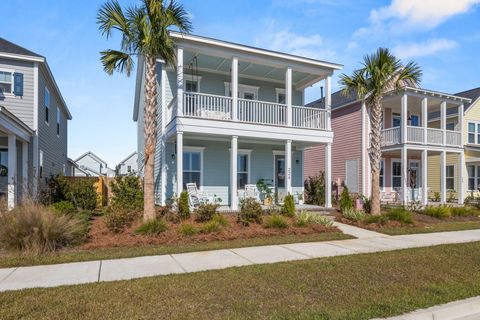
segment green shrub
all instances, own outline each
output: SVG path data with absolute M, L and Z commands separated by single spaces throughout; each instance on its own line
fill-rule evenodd
M 422 213 L 429 216 L 442 219 L 442 218 L 446 218 L 450 216 L 450 211 L 448 207 L 444 206 L 426 206 Z
M 269 228 L 284 229 L 288 227 L 288 224 L 284 217 L 280 215 L 271 215 L 266 218 L 263 226 L 265 227 L 263 228 Z
M 126 209 L 138 211 L 143 210 L 144 202 L 144 195 L 141 181 L 139 177 L 132 175 L 128 175 L 126 176 L 117 176 L 114 180 L 110 182 L 110 188 L 112 193 L 111 202 L 111 206 L 115 208 Z
M 77 210 L 73 204 L 69 201 L 61 201 L 53 204 L 53 211 L 57 214 L 62 215 L 66 215 L 73 214 L 78 211 Z
M 294 199 L 293 195 L 289 194 L 284 197 L 284 203 L 282 207 L 282 214 L 289 217 L 293 217 L 295 214 L 295 206 Z
M 450 212 L 451 216 L 473 216 L 474 214 L 474 210 L 470 207 L 465 206 L 463 207 L 452 207 L 450 208 Z
M 90 221 L 92 217 L 93 213 L 91 212 L 93 211 L 83 210 L 75 214 L 74 217 L 75 217 L 82 221 L 86 223 Z
M 342 213 L 343 217 L 344 217 L 349 220 L 355 222 L 359 221 L 363 221 L 366 215 L 363 211 L 354 209 L 355 208 L 350 207 L 350 208 L 343 210 Z
M 403 207 L 396 207 L 388 209 L 386 216 L 391 220 L 397 221 L 406 224 L 412 224 L 413 220 L 412 213 Z
M 110 211 L 105 215 L 104 220 L 105 224 L 109 231 L 116 233 L 118 233 L 122 231 L 126 228 L 130 226 L 137 216 L 137 214 L 128 210 L 124 209 L 115 209 Z
M 202 233 L 208 234 L 209 233 L 219 232 L 221 230 L 222 226 L 216 221 L 213 221 L 213 220 L 206 223 L 201 226 L 200 231 Z
M 198 233 L 199 232 L 197 228 L 195 228 L 192 224 L 188 223 L 185 223 L 181 224 L 178 230 L 179 233 L 184 236 L 192 236 Z
M 31 204 L 19 206 L 8 212 L 2 212 L 0 215 L 0 247 L 9 250 L 17 250 L 35 254 L 55 251 L 62 248 L 79 243 L 85 239 L 87 230 L 84 224 L 75 218 L 67 215 L 59 215 L 55 214 L 47 208 L 42 206 Z
M 327 217 L 319 214 L 311 213 L 303 210 L 299 213 L 297 213 L 295 225 L 298 227 L 305 227 L 309 225 L 316 224 L 320 224 L 329 227 L 333 226 L 333 221 Z
M 97 195 L 95 185 L 99 178 L 90 178 L 66 177 L 59 175 L 52 175 L 47 180 L 46 186 L 40 193 L 40 202 L 47 205 L 62 201 L 68 201 L 74 204 L 75 207 L 85 210 L 95 210 L 97 203 Z
M 262 221 L 262 215 L 263 211 L 261 206 L 259 202 L 254 198 L 248 198 L 241 201 L 241 209 L 237 216 L 237 222 L 243 225 L 247 226 L 251 223 L 256 223 L 260 224 Z
M 189 203 L 188 192 L 184 191 L 182 191 L 178 200 L 178 214 L 179 218 L 185 220 L 189 218 L 190 218 L 190 208 Z
M 386 214 L 378 215 L 371 215 L 369 214 L 364 217 L 363 222 L 369 224 L 376 223 L 381 224 L 385 224 L 389 220 Z
M 223 227 L 229 226 L 228 225 L 229 223 L 227 218 L 223 215 L 219 214 L 215 214 L 212 219 L 212 221 L 214 221 L 221 225 Z
M 346 210 L 349 210 L 353 208 L 353 199 L 350 197 L 349 192 L 347 186 L 344 186 L 341 194 L 340 201 L 340 210 L 342 213 Z
M 144 235 L 153 236 L 158 235 L 163 232 L 164 232 L 169 228 L 164 220 L 155 218 L 156 219 L 151 219 L 146 221 L 135 230 L 135 233 Z
M 219 206 L 218 204 L 213 204 L 209 203 L 207 204 L 203 204 L 199 205 L 197 209 L 195 211 L 195 220 L 199 222 L 206 222 L 212 220 L 213 216 L 217 214 L 217 210 Z
M 323 206 L 325 203 L 325 184 L 324 173 L 322 170 L 318 175 L 314 177 L 310 177 L 304 182 L 305 192 L 306 197 L 305 198 L 305 203 L 309 204 L 313 204 Z
M 371 199 L 367 197 L 362 195 L 361 198 L 361 199 L 363 203 L 363 211 L 368 214 L 371 213 Z

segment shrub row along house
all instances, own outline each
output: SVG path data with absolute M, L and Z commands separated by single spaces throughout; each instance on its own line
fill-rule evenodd
M 45 57 L 30 51 L 0 37 L 0 192 L 7 196 L 9 209 L 13 207 L 19 199 L 28 194 L 35 195 L 45 182 L 45 178 L 53 174 L 65 174 L 67 163 L 67 132 L 68 122 L 72 117 L 57 85 Z
M 369 196 L 371 192 L 371 178 L 368 152 L 369 144 L 370 116 L 365 104 L 357 99 L 355 91 L 345 95 L 340 91 L 330 95 L 330 77 L 341 65 L 193 35 L 184 35 L 172 32 L 177 48 L 178 62 L 175 69 L 158 60 L 158 131 L 155 166 L 155 186 L 157 203 L 163 203 L 186 188 L 186 183 L 194 183 L 209 195 L 221 198 L 221 204 L 236 210 L 246 184 L 255 184 L 262 179 L 269 181 L 281 201 L 285 194 L 302 194 L 304 179 L 325 172 L 326 186 L 326 207 L 330 206 L 330 180 L 346 185 L 351 192 Z M 383 115 L 381 177 L 382 201 L 401 203 L 416 201 L 424 205 L 431 201 L 463 203 L 468 191 L 477 191 L 480 187 L 480 88 L 452 95 L 416 87 L 405 86 L 402 90 L 385 94 L 382 100 Z M 144 63 L 140 57 L 138 65 L 133 119 L 138 122 L 138 163 L 143 164 Z M 306 105 L 304 100 L 305 88 L 319 82 L 325 87 L 325 97 Z
M 326 197 L 326 207 L 331 205 L 329 168 L 331 160 L 330 148 L 333 141 L 333 133 L 331 129 L 329 103 L 332 73 L 343 67 L 338 64 L 266 50 L 208 38 L 171 32 L 176 44 L 177 66 L 173 68 L 158 60 L 158 134 L 155 155 L 155 178 L 156 202 L 163 204 L 174 195 L 184 190 L 187 183 L 194 183 L 205 192 L 220 199 L 221 204 L 237 210 L 245 186 L 263 179 L 269 182 L 276 190 L 280 201 L 288 192 L 294 195 L 303 193 L 304 173 L 304 150 L 316 146 L 325 146 Z M 138 161 L 143 164 L 144 63 L 140 57 L 138 64 L 133 120 L 138 122 Z M 305 88 L 322 81 L 326 91 L 326 107 L 322 109 L 305 106 L 304 96 Z

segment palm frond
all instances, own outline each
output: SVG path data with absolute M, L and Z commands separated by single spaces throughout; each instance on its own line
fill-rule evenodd
M 101 61 L 105 72 L 110 75 L 115 71 L 122 73 L 126 73 L 129 77 L 134 66 L 133 60 L 130 54 L 121 51 L 111 50 L 107 50 L 100 52 L 101 56 Z
M 171 0 L 166 10 L 166 14 L 170 21 L 172 26 L 174 26 L 178 28 L 180 32 L 184 33 L 188 33 L 192 31 L 192 25 L 188 13 L 181 4 L 177 3 L 175 0 Z
M 117 0 L 109 0 L 102 5 L 97 14 L 97 23 L 102 34 L 102 35 L 106 35 L 107 38 L 111 38 L 112 30 L 115 29 L 121 32 L 124 36 L 128 36 L 130 33 L 129 24 L 120 5 Z

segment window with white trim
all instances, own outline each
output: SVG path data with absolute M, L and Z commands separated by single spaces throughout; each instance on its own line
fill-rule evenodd
M 61 112 L 60 108 L 57 107 L 57 115 L 56 113 L 57 119 L 56 130 L 57 136 L 60 136 L 60 126 Z
M 241 153 L 239 152 L 237 156 L 237 187 L 240 188 L 244 188 L 246 184 L 250 183 L 249 182 L 249 154 L 247 153 Z
M 467 166 L 468 180 L 468 190 L 471 191 L 478 190 L 478 180 L 477 176 L 478 174 L 478 170 L 477 166 L 473 165 L 469 165 Z
M 45 86 L 44 95 L 44 99 L 45 115 L 45 119 L 46 123 L 49 123 L 49 119 L 50 103 L 50 91 Z
M 183 186 L 186 190 L 186 183 L 196 183 L 197 187 L 201 187 L 201 179 L 202 171 L 201 173 L 202 163 L 202 151 L 187 151 L 189 150 L 183 152 Z
M 395 188 L 400 188 L 401 186 L 401 179 L 402 181 L 401 172 L 401 161 L 396 160 L 392 160 L 392 187 Z
M 382 190 L 384 189 L 384 185 L 385 185 L 384 181 L 385 177 L 384 173 L 385 161 L 382 159 L 380 162 L 379 182 L 379 183 L 381 191 Z
M 446 179 L 446 189 L 449 190 L 455 190 L 455 166 L 453 165 L 446 165 L 445 169 Z
M 280 104 L 286 104 L 286 95 L 285 90 L 286 89 L 276 88 L 276 102 Z
M 12 93 L 13 91 L 13 74 L 12 72 L 4 71 L 0 71 L 0 93 Z
M 41 149 L 39 152 L 39 177 L 42 178 L 43 176 L 43 152 Z
M 480 123 L 474 122 L 468 122 L 468 129 L 467 127 L 468 133 L 468 143 L 471 144 L 480 144 Z
M 127 172 L 130 173 L 131 173 L 132 169 L 131 165 L 128 165 L 127 168 Z
M 392 127 L 400 127 L 401 125 L 401 115 L 396 113 L 393 113 L 392 116 Z

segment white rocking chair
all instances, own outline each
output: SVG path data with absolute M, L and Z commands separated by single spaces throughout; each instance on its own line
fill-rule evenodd
M 202 204 L 208 203 L 211 201 L 210 200 L 207 194 L 203 192 L 198 190 L 196 183 L 187 183 L 186 186 L 189 198 L 189 204 L 191 208 L 195 208 Z

